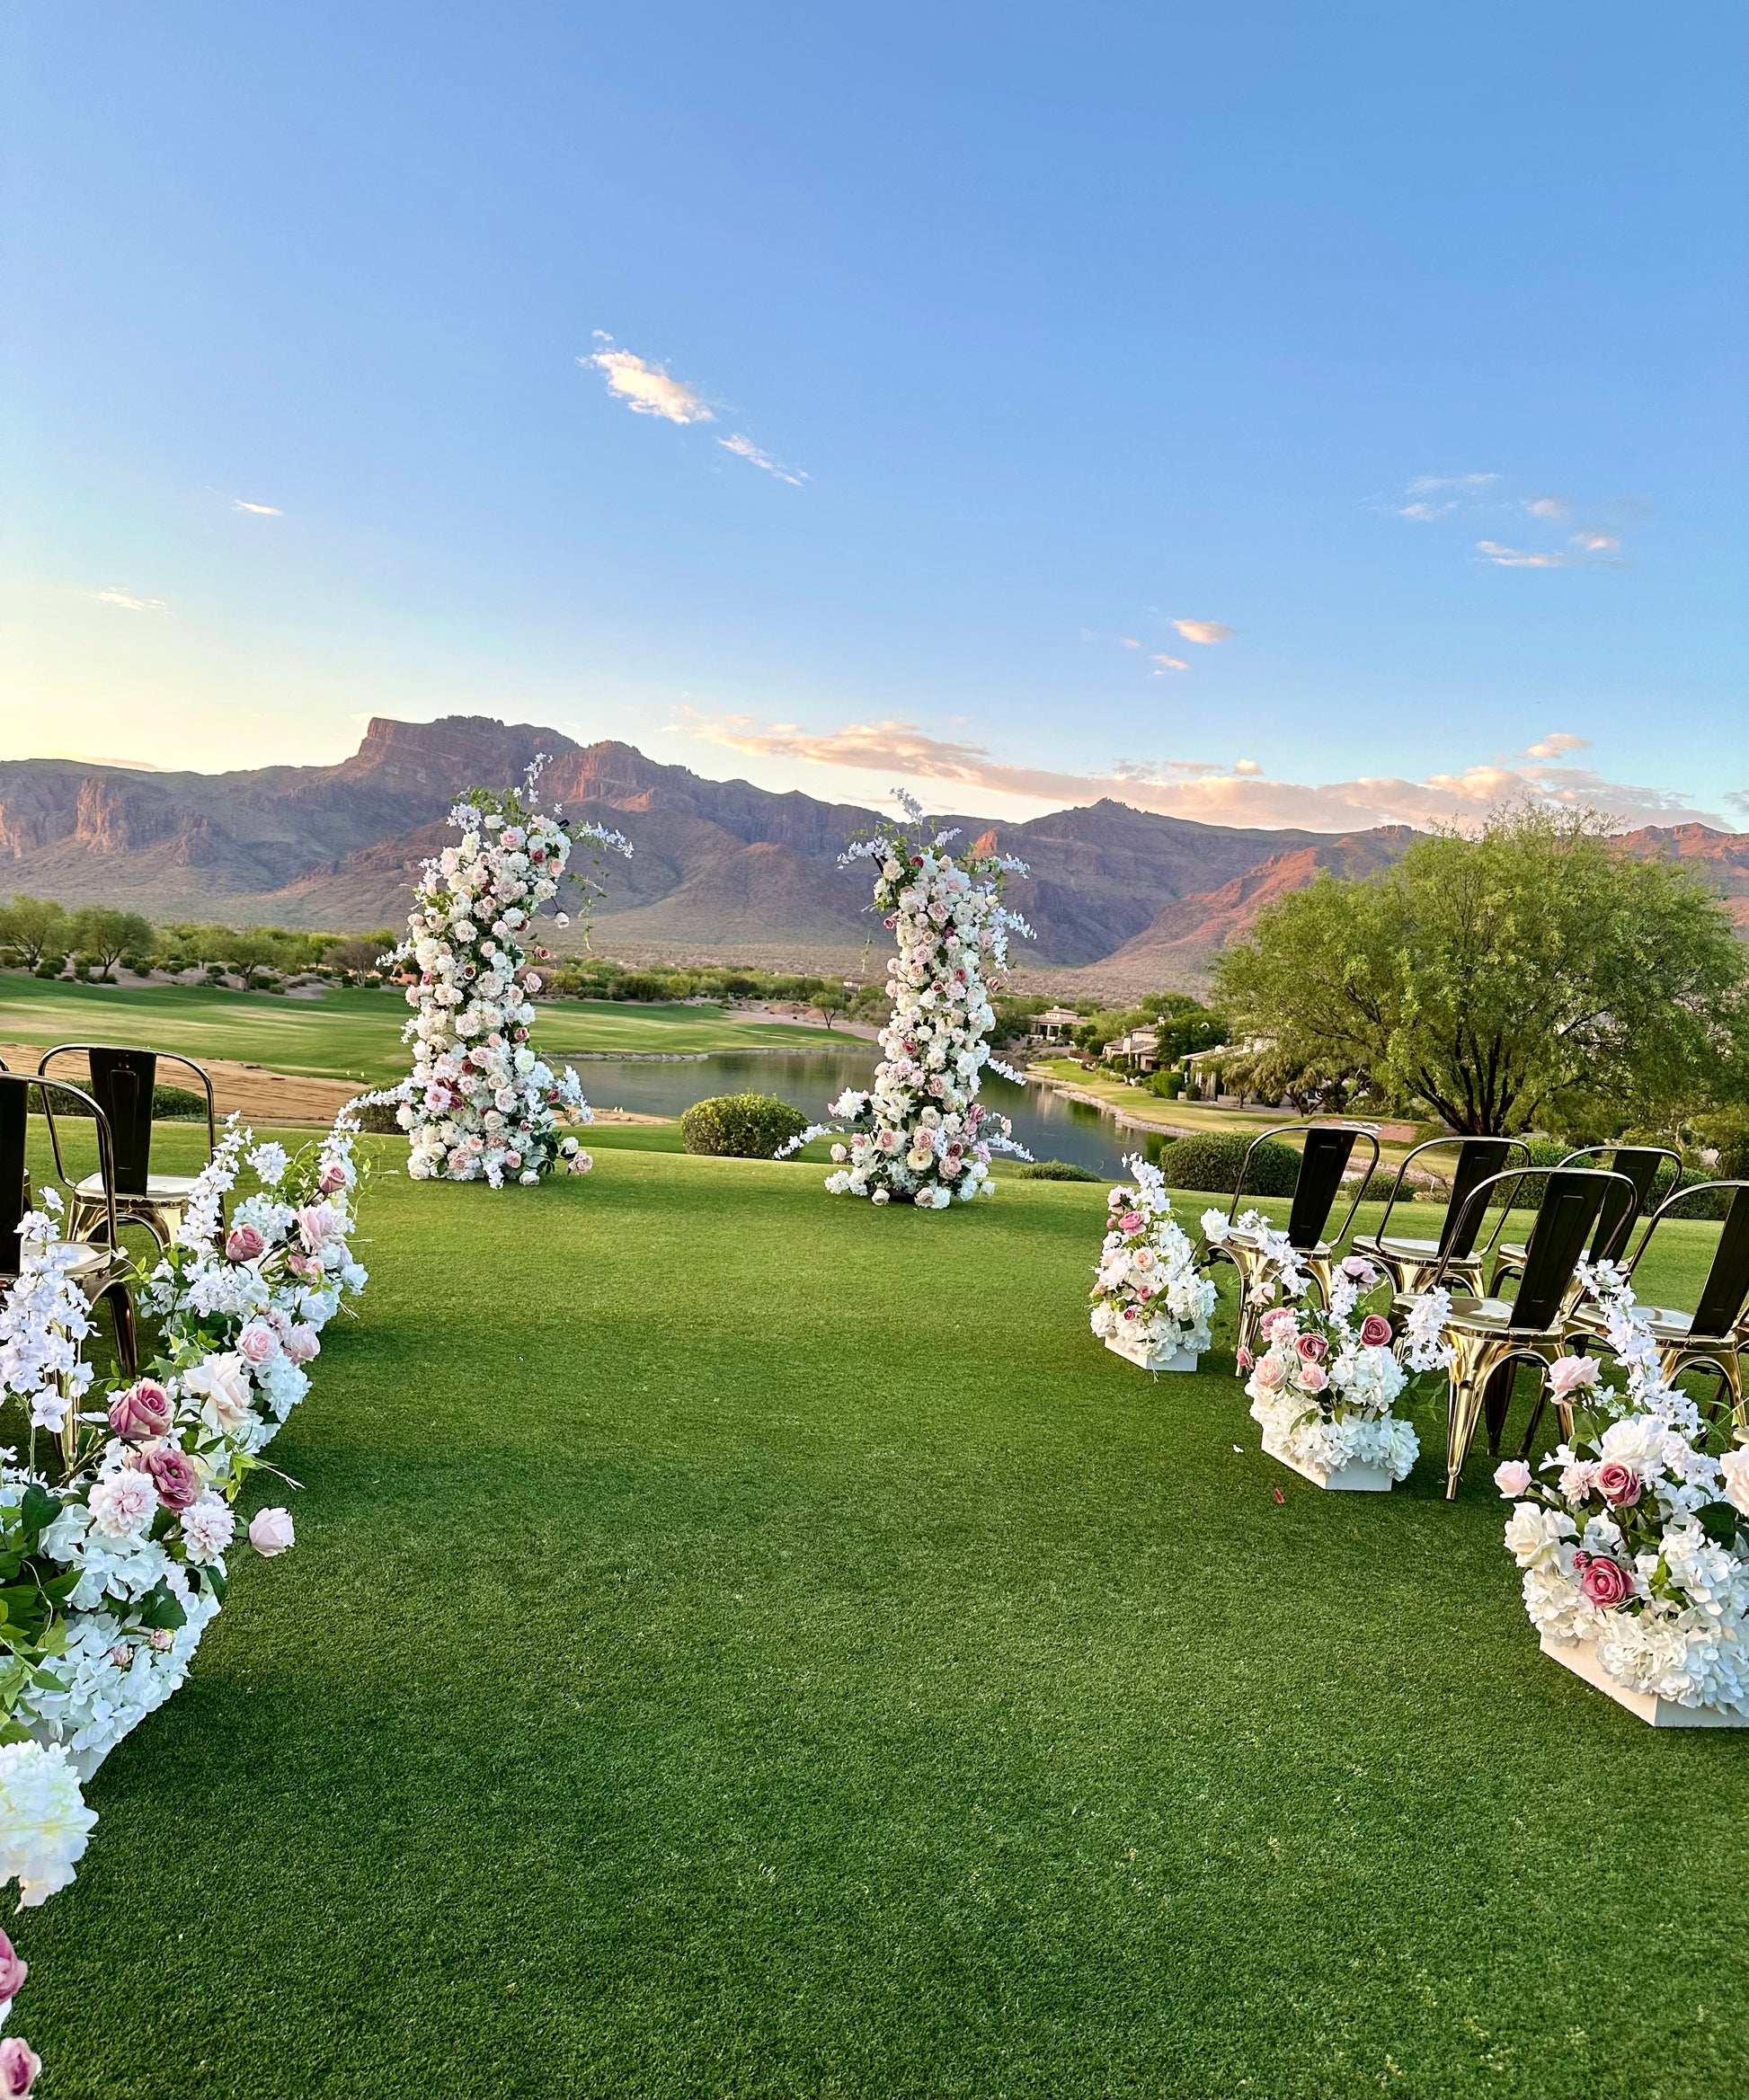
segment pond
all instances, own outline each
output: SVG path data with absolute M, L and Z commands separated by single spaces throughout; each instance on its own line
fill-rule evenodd
M 847 1086 L 867 1087 L 879 1056 L 874 1045 L 858 1041 L 820 1050 L 727 1052 L 695 1059 L 582 1059 L 555 1038 L 542 1052 L 556 1065 L 574 1057 L 586 1094 L 594 1107 L 675 1117 L 700 1099 L 730 1093 L 756 1092 L 777 1095 L 805 1113 L 812 1122 L 827 1121 L 830 1105 Z M 1037 1086 L 1020 1086 L 986 1074 L 980 1098 L 994 1112 L 1011 1118 L 1015 1136 L 1037 1158 L 1059 1158 L 1117 1179 L 1123 1154 L 1140 1147 L 1140 1134 L 1121 1132 L 1112 1117 Z

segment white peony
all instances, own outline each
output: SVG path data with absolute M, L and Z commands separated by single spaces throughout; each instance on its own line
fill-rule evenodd
M 0 1745 L 0 1882 L 15 1879 L 20 1884 L 19 1906 L 31 1909 L 71 1883 L 98 1817 L 84 1803 L 77 1777 L 64 1750 L 28 1741 Z

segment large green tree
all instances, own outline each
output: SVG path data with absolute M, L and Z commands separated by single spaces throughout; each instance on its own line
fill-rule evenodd
M 32 969 L 38 966 L 47 954 L 65 955 L 70 944 L 68 915 L 58 902 L 17 892 L 9 906 L 0 907 L 0 947 Z
M 78 910 L 68 922 L 67 934 L 73 948 L 98 968 L 100 975 L 107 975 L 123 954 L 143 954 L 150 950 L 154 938 L 153 926 L 142 915 L 111 908 L 90 907 Z
M 1734 1089 L 1745 1053 L 1745 956 L 1723 908 L 1681 863 L 1631 858 L 1612 844 L 1612 822 L 1593 811 L 1557 812 L 1530 807 L 1500 814 L 1476 836 L 1446 831 L 1419 838 L 1391 868 L 1358 883 L 1327 877 L 1265 909 L 1250 939 L 1218 961 L 1219 992 L 1242 1035 L 1273 1041 L 1287 1059 L 1361 1072 L 1381 1096 L 1420 1102 L 1463 1133 L 1512 1132 L 1547 1120 L 1598 1131 L 1667 1119 L 1672 1111 Z

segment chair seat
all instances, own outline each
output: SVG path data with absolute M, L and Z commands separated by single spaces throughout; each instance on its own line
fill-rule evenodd
M 1500 1298 L 1466 1296 L 1452 1297 L 1448 1324 L 1478 1334 L 1503 1336 L 1514 1332 L 1513 1323 L 1516 1309 L 1514 1302 Z M 1527 1340 L 1539 1338 L 1544 1331 L 1531 1328 L 1519 1328 L 1515 1332 Z
M 145 1196 L 117 1191 L 116 1201 L 119 1207 L 124 1207 L 130 1201 L 185 1201 L 194 1190 L 196 1180 L 195 1176 L 148 1174 Z M 76 1183 L 75 1193 L 80 1197 L 103 1201 L 104 1186 L 101 1174 L 93 1174 Z
M 1234 1227 L 1224 1236 L 1223 1245 L 1237 1245 L 1248 1252 L 1261 1252 L 1264 1243 L 1256 1232 Z M 1314 1247 L 1294 1250 L 1301 1260 L 1329 1258 L 1335 1250 L 1327 1243 L 1320 1240 Z

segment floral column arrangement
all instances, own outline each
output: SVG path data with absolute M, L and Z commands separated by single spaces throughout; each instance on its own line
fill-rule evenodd
M 831 1108 L 838 1123 L 811 1127 L 781 1149 L 780 1157 L 818 1136 L 838 1132 L 849 1141 L 833 1147 L 834 1171 L 824 1181 L 827 1191 L 935 1210 L 990 1192 L 990 1161 L 993 1150 L 1031 1157 L 1013 1138 L 1008 1120 L 986 1111 L 977 1098 L 984 1068 L 1017 1082 L 1021 1076 L 990 1058 L 986 1040 L 994 1021 L 985 974 L 1005 968 L 1009 933 L 1032 937 L 1024 921 L 999 901 L 1002 877 L 1025 872 L 1025 864 L 1008 855 L 953 855 L 948 849 L 956 832 L 927 833 L 920 806 L 902 792 L 897 796 L 910 824 L 889 824 L 848 848 L 839 865 L 866 859 L 877 864 L 874 906 L 897 937 L 898 952 L 887 968 L 892 1015 L 879 1039 L 883 1055 L 872 1091 L 847 1091 Z
M 556 897 L 578 841 L 630 855 L 624 837 L 593 823 L 566 824 L 558 807 L 541 811 L 533 793 L 544 759 L 535 760 L 522 791 L 472 790 L 450 811 L 461 840 L 424 864 L 405 937 L 392 958 L 418 972 L 405 996 L 416 1011 L 403 1033 L 414 1050 L 411 1077 L 377 1099 L 398 1101 L 397 1120 L 410 1135 L 409 1174 L 414 1178 L 534 1184 L 562 1161 L 573 1172 L 589 1171 L 590 1156 L 559 1127 L 561 1112 L 578 1121 L 591 1120 L 574 1069 L 557 1075 L 539 1059 L 528 1040 L 542 978 L 527 955 L 537 915 Z M 589 903 L 603 885 L 572 873 Z

